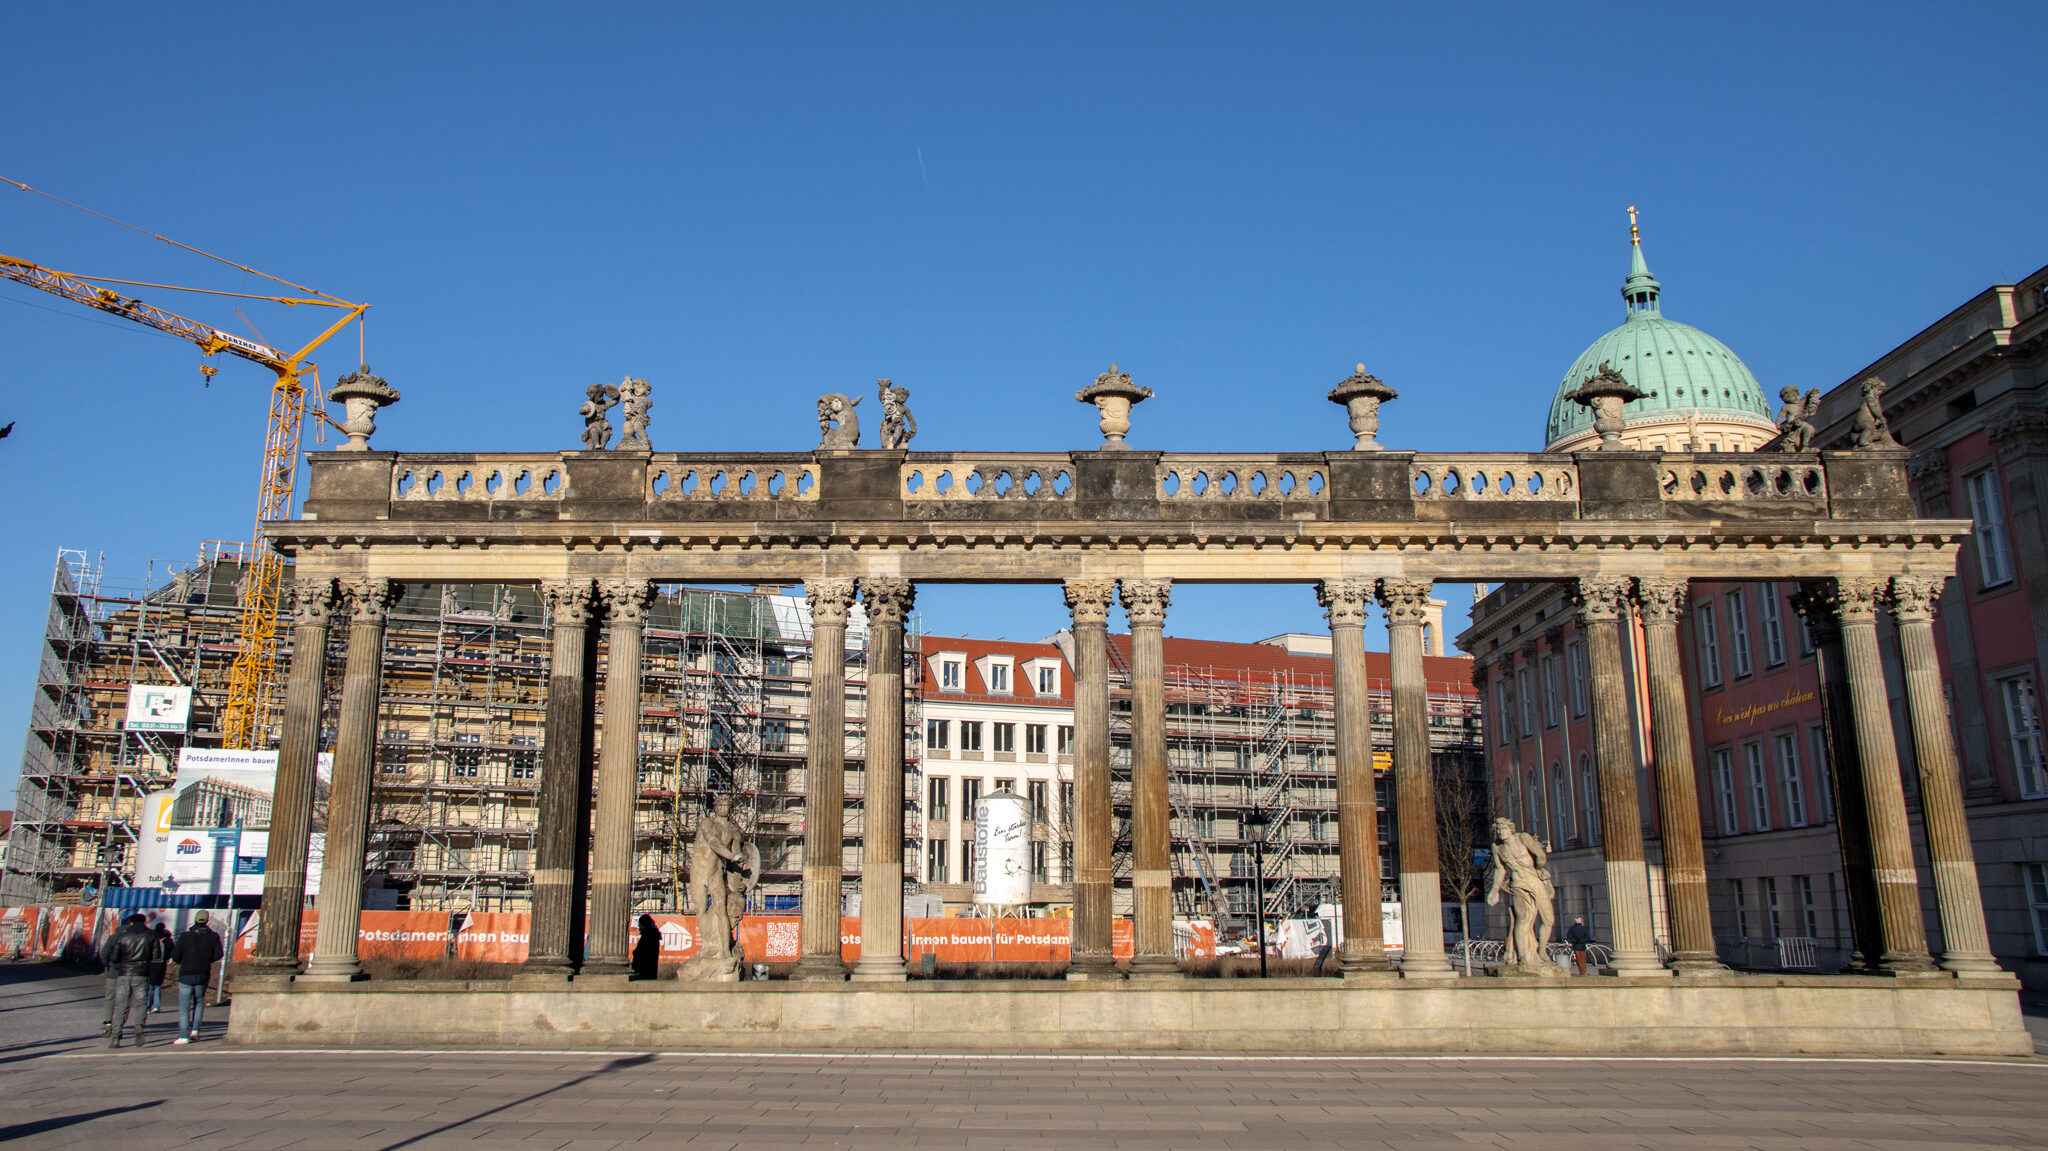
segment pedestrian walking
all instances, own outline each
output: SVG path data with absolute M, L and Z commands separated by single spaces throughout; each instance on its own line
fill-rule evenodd
M 209 927 L 209 912 L 199 911 L 188 929 L 177 937 L 170 958 L 178 965 L 178 1034 L 173 1045 L 184 1045 L 198 1039 L 203 1020 L 206 993 L 213 964 L 224 957 L 224 946 L 220 936 Z
M 1573 923 L 1566 929 L 1565 938 L 1571 948 L 1573 964 L 1578 975 L 1585 975 L 1587 971 L 1588 947 L 1591 941 L 1591 934 L 1583 917 L 1575 917 Z
M 650 915 L 642 914 L 638 921 L 638 938 L 631 955 L 633 978 L 651 980 L 658 977 L 660 942 L 660 933 L 655 920 Z
M 159 948 L 156 935 L 148 926 L 144 917 L 138 914 L 130 916 L 121 929 L 104 944 L 102 956 L 114 988 L 114 1010 L 109 1021 L 110 1048 L 118 1048 L 131 1018 L 135 1033 L 135 1047 L 144 1046 L 148 971 L 151 963 L 156 961 Z
M 150 964 L 148 973 L 147 1010 L 150 1015 L 161 1010 L 161 994 L 168 970 L 168 959 L 172 941 L 172 935 L 167 925 L 160 921 L 152 928 L 157 946 L 157 959 Z

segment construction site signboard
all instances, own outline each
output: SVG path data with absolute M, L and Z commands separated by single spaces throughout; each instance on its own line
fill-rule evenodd
M 130 685 L 124 727 L 132 731 L 183 732 L 188 730 L 192 696 L 192 690 L 189 686 L 136 684 Z

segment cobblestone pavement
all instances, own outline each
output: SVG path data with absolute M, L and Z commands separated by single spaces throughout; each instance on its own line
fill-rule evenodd
M 170 1044 L 166 1026 L 148 1048 L 107 1051 L 98 1036 L 98 979 L 73 976 L 24 981 L 0 974 L 0 1142 L 32 1147 L 384 1148 L 841 1147 L 1368 1148 L 1438 1146 L 1733 1148 L 2041 1147 L 2048 1127 L 2048 1061 L 1975 1060 L 1214 1057 L 1134 1057 L 428 1052 L 269 1052 Z

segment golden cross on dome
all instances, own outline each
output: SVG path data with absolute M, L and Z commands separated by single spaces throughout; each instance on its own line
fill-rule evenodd
M 1639 231 L 1637 224 L 1638 211 L 1635 205 L 1630 205 L 1627 210 L 1631 221 L 1631 243 L 1639 246 L 1640 242 Z

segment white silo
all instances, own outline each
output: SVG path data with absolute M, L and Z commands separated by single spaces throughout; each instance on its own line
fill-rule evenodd
M 1022 907 L 1030 902 L 1032 813 L 1030 801 L 1005 788 L 981 797 L 976 804 L 975 863 L 972 879 L 974 903 L 979 907 Z

